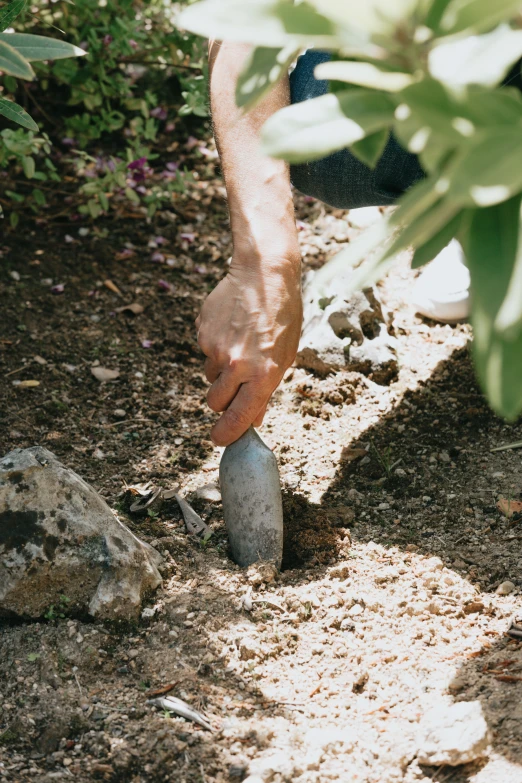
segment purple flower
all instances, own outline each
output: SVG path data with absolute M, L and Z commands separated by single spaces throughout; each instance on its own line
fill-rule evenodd
M 166 244 L 168 240 L 165 237 L 161 236 L 156 236 L 154 239 L 156 245 L 161 245 Z
M 64 291 L 64 284 L 56 284 L 58 285 L 53 285 L 50 290 L 51 290 L 51 293 L 56 294 L 62 294 Z
M 142 341 L 141 339 L 141 345 L 144 349 L 148 349 L 152 347 L 153 343 L 151 340 L 147 339 L 143 339 Z
M 156 107 L 150 111 L 150 116 L 162 120 L 166 120 L 167 116 L 167 111 L 162 107 Z
M 128 42 L 132 49 L 138 49 L 139 47 L 138 43 L 133 39 L 129 39 L 129 41 Z
M 147 194 L 147 190 L 143 185 L 136 187 L 136 192 L 140 193 L 141 195 L 145 195 Z
M 185 145 L 185 148 L 189 151 L 193 149 L 194 147 L 198 146 L 199 142 L 194 136 L 189 136 L 187 141 Z
M 133 161 L 128 164 L 127 168 L 131 170 L 143 170 L 147 163 L 147 159 L 146 157 L 142 157 Z
M 164 256 L 161 252 L 157 251 L 153 253 L 151 257 L 151 261 L 157 263 L 163 263 L 164 261 Z
M 61 140 L 61 142 L 64 146 L 68 146 L 70 147 L 75 145 L 76 144 L 76 140 L 74 138 L 70 137 L 66 137 Z
M 181 233 L 180 236 L 181 239 L 191 243 L 195 241 L 195 235 L 196 234 L 187 232 L 185 233 Z
M 165 129 L 166 132 L 169 133 L 175 130 L 176 124 L 175 126 L 175 122 L 171 121 L 166 124 Z
M 167 291 L 171 291 L 172 290 L 172 286 L 169 282 L 162 279 L 158 280 L 158 286 L 162 289 Z
M 118 254 L 118 258 L 122 260 L 125 258 L 131 257 L 134 255 L 134 251 L 129 248 L 125 248 Z
M 102 38 L 104 46 L 109 46 L 113 40 L 113 38 L 111 35 L 107 34 Z
M 177 171 L 179 167 L 179 162 L 170 161 L 166 163 L 166 167 L 169 171 L 173 172 Z

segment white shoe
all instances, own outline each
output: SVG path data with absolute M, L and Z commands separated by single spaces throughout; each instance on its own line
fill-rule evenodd
M 457 240 L 453 239 L 420 274 L 416 281 L 412 292 L 411 301 L 417 312 L 433 320 L 450 323 L 468 319 L 470 312 L 470 278 L 469 271 L 465 264 L 464 254 L 461 246 Z

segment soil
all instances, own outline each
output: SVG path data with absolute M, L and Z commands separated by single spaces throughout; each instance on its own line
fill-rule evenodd
M 381 299 L 392 314 L 400 361 L 399 377 L 385 387 L 357 373 L 340 373 L 320 379 L 300 369 L 290 369 L 275 396 L 261 432 L 278 457 L 284 489 L 286 540 L 283 572 L 240 569 L 229 559 L 220 503 L 197 498 L 196 488 L 217 482 L 220 452 L 208 438 L 214 416 L 205 406 L 205 381 L 193 323 L 203 299 L 225 272 L 231 248 L 221 183 L 207 160 L 193 163 L 198 180 L 151 224 L 133 213 L 107 223 L 28 224 L 3 240 L 0 284 L 3 312 L 0 340 L 1 452 L 41 443 L 92 484 L 130 528 L 164 554 L 164 585 L 149 601 L 149 613 L 133 626 L 121 627 L 68 616 L 67 605 L 51 607 L 40 623 L 4 623 L 0 640 L 0 780 L 171 781 L 190 783 L 252 779 L 267 781 L 398 783 L 516 783 L 522 781 L 522 644 L 505 633 L 520 608 L 522 527 L 519 514 L 507 519 L 497 508 L 498 498 L 521 499 L 522 467 L 519 450 L 490 451 L 522 438 L 520 423 L 507 425 L 491 413 L 475 381 L 470 356 L 470 327 L 439 325 L 416 317 L 407 301 L 414 274 L 401 262 L 380 286 Z M 417 724 L 428 707 L 455 700 L 479 700 L 492 733 L 491 753 L 483 761 L 454 768 L 421 767 L 416 761 Z M 318 267 L 358 231 L 350 215 L 298 197 L 297 206 L 305 269 Z M 189 536 L 172 505 L 146 518 L 129 514 L 125 488 L 145 483 L 179 490 L 192 501 L 214 533 L 207 545 Z M 210 719 L 213 733 L 146 703 L 152 692 L 167 687 Z M 99 382 L 91 371 L 97 367 L 120 371 L 115 381 Z M 509 579 L 516 589 L 503 597 L 495 589 Z M 138 303 L 137 314 L 119 308 Z

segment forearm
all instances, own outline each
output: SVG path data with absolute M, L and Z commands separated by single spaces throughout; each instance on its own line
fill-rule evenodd
M 300 258 L 288 167 L 285 162 L 263 156 L 260 149 L 260 131 L 265 121 L 276 111 L 289 103 L 289 85 L 287 79 L 278 84 L 254 110 L 244 113 L 235 106 L 235 86 L 250 47 L 243 45 L 212 42 L 209 49 L 211 74 L 210 85 L 213 123 L 227 191 L 234 246 L 234 255 L 243 265 L 270 266 L 272 261 L 279 266 L 287 264 L 297 270 Z

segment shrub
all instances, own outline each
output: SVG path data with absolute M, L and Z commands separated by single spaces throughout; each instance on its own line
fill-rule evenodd
M 8 165 L 8 179 L 17 181 L 7 194 L 13 205 L 10 222 L 16 225 L 20 203 L 36 212 L 46 204 L 41 190 L 37 197 L 30 183 L 23 184 L 24 178 L 51 181 L 73 173 L 78 177 L 76 190 L 71 192 L 71 214 L 77 212 L 95 218 L 109 211 L 112 205 L 127 200 L 150 216 L 159 205 L 170 202 L 172 192 L 183 187 L 184 174 L 178 171 L 159 181 L 152 170 L 162 133 L 173 131 L 173 124 L 178 116 L 206 117 L 206 66 L 202 41 L 191 34 L 180 32 L 174 23 L 180 4 L 156 0 L 120 0 L 117 4 L 106 0 L 56 0 L 37 0 L 14 20 L 18 32 L 33 35 L 51 30 L 87 52 L 85 58 L 65 60 L 53 59 L 33 64 L 37 81 L 22 84 L 6 73 L 0 79 L 0 100 L 5 97 L 23 104 L 37 120 L 44 133 L 17 132 L 15 144 L 9 131 L 0 132 L 0 165 Z M 148 165 L 137 169 L 127 167 L 144 158 Z M 25 160 L 29 146 L 34 165 L 28 167 Z M 12 0 L 8 6 L 24 6 L 23 0 Z
M 345 263 L 367 257 L 355 276 L 359 286 L 381 274 L 403 248 L 414 247 L 413 266 L 417 267 L 431 260 L 454 236 L 463 244 L 471 274 L 473 298 L 474 354 L 479 378 L 494 410 L 512 420 L 522 411 L 522 247 L 520 239 L 522 192 L 522 98 L 517 89 L 503 85 L 504 77 L 522 56 L 521 0 L 373 0 L 350 4 L 339 0 L 310 0 L 293 4 L 290 0 L 205 0 L 186 9 L 179 23 L 201 35 L 250 43 L 255 47 L 237 87 L 237 103 L 247 108 L 255 104 L 284 72 L 287 65 L 306 47 L 313 46 L 333 52 L 333 60 L 316 67 L 316 77 L 329 80 L 330 94 L 279 111 L 266 123 L 262 134 L 265 153 L 294 162 L 310 161 L 347 146 L 370 167 L 377 163 L 391 130 L 407 149 L 418 154 L 427 176 L 400 200 L 398 209 L 385 220 L 380 229 L 332 261 L 317 277 L 318 285 Z

